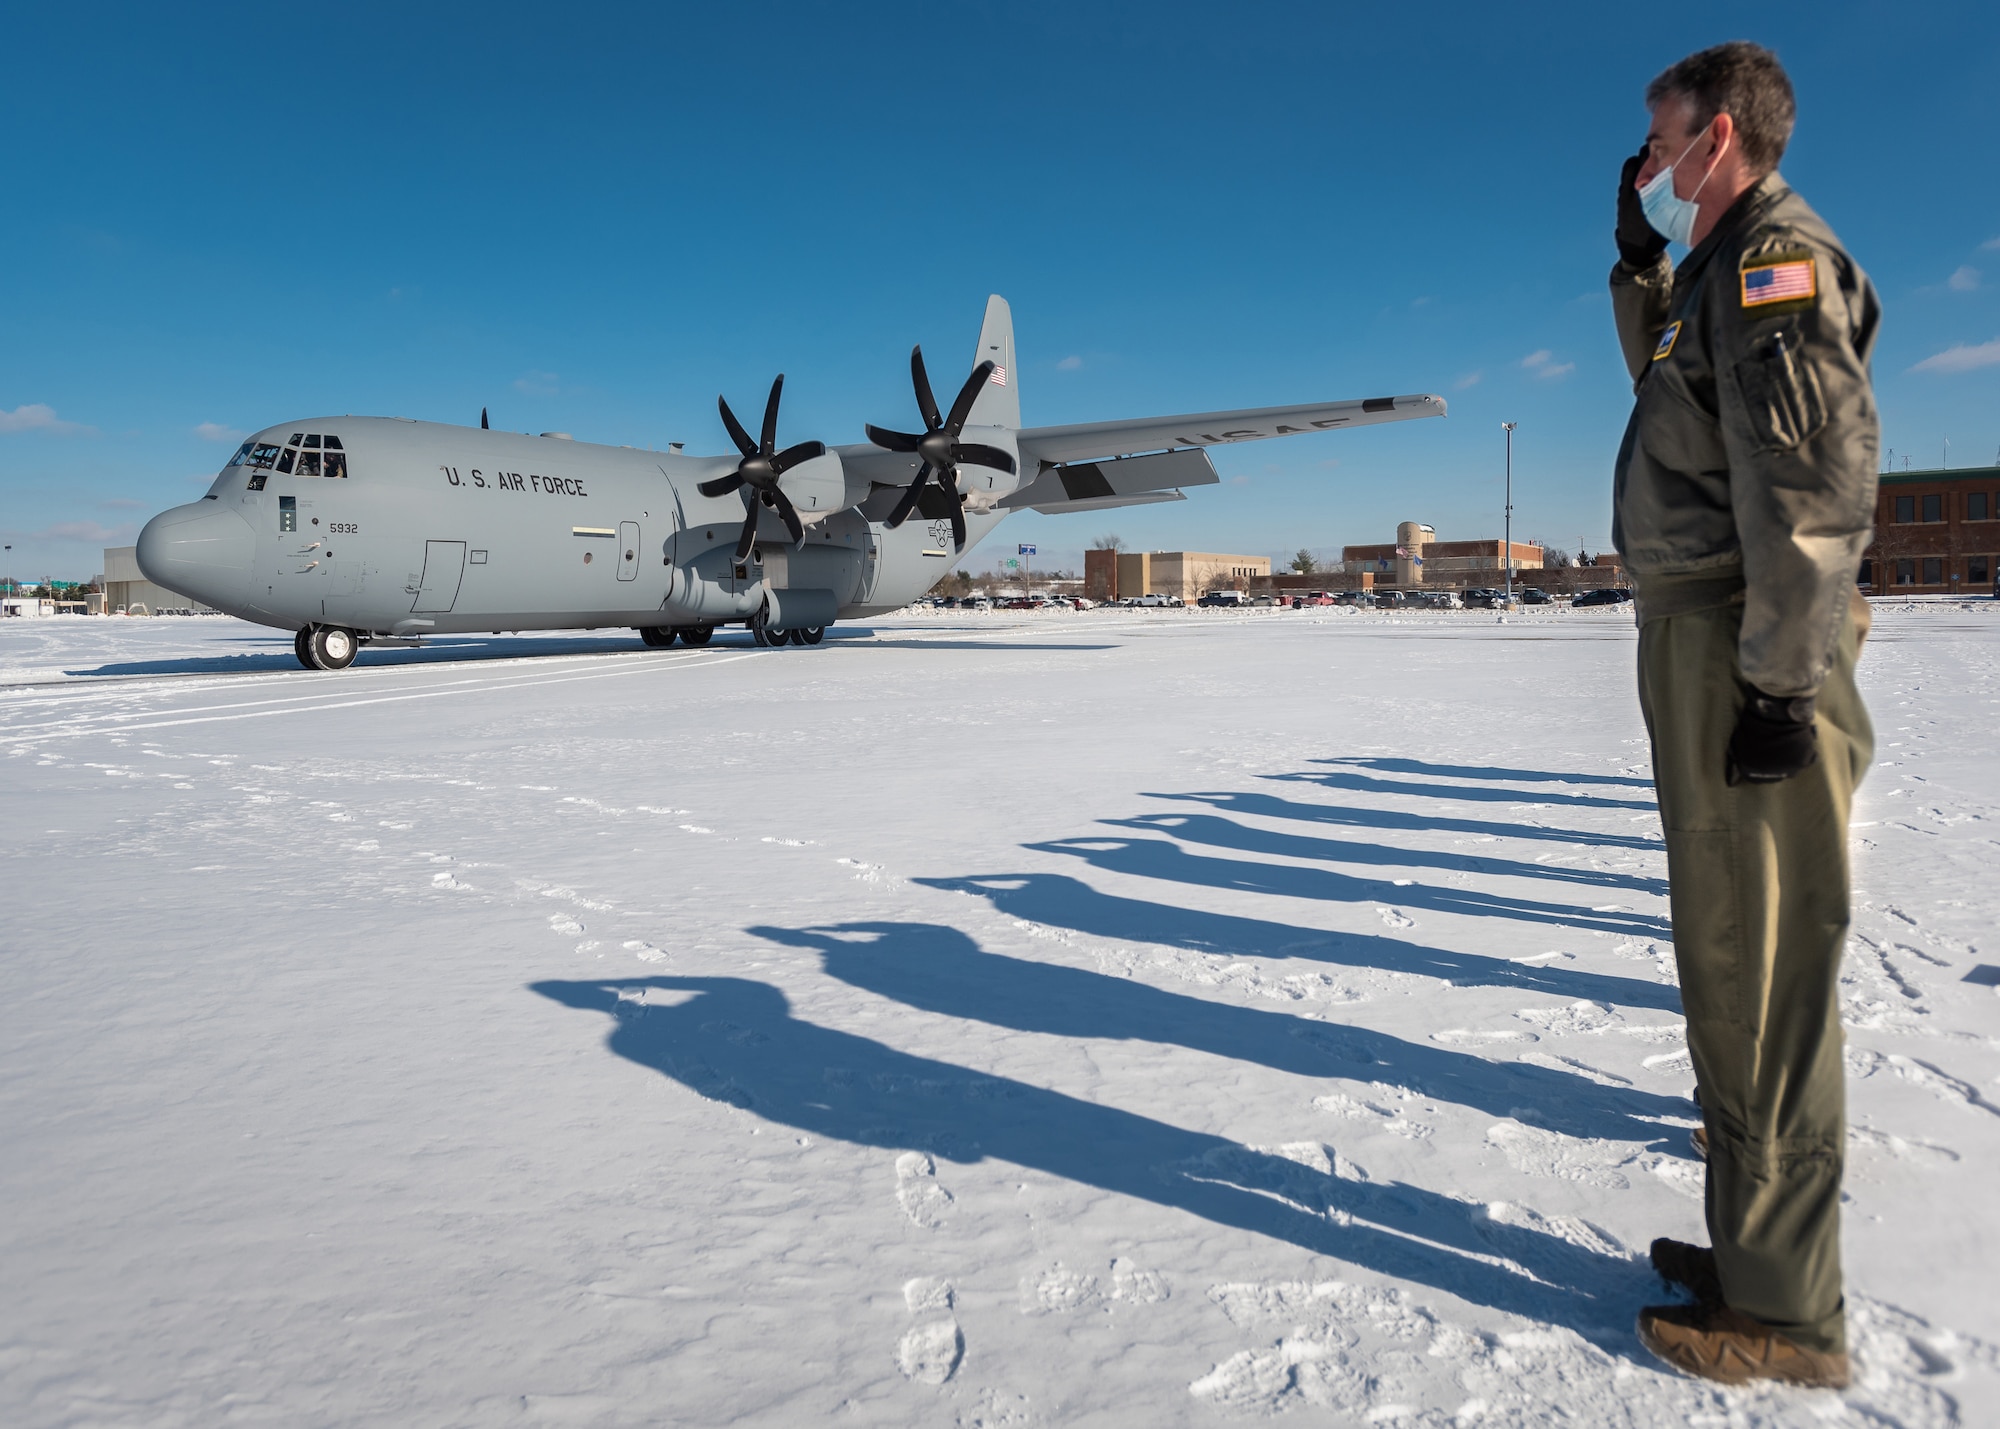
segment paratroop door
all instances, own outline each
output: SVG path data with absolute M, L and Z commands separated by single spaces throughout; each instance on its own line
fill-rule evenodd
M 426 542 L 424 567 L 411 609 L 413 613 L 446 613 L 453 609 L 463 576 L 467 547 L 465 541 L 431 540 Z
M 618 581 L 631 581 L 636 578 L 638 567 L 640 532 L 639 524 L 631 521 L 620 522 L 618 530 L 619 550 Z

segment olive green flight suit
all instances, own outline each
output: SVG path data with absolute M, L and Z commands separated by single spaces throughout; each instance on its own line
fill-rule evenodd
M 1676 952 L 1693 1064 L 1708 1135 L 1707 1218 L 1726 1303 L 1815 1351 L 1845 1351 L 1838 1212 L 1846 1130 L 1837 975 L 1849 918 L 1847 826 L 1853 792 L 1873 756 L 1873 732 L 1853 679 L 1868 620 L 1854 583 L 1872 528 L 1879 434 L 1868 364 L 1881 313 L 1873 288 L 1819 217 L 1774 174 L 1745 193 L 1679 267 L 1613 268 L 1614 315 L 1638 395 L 1616 468 L 1614 541 L 1634 579 L 1639 621 L 1639 694 L 1652 741 L 1656 789 L 1666 840 Z M 1779 784 L 1726 783 L 1726 750 L 1749 685 L 1780 697 L 1815 695 L 1819 761 Z

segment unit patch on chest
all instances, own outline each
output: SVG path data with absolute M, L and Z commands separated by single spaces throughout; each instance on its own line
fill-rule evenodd
M 1745 257 L 1740 272 L 1741 307 L 1747 310 L 1768 310 L 1810 306 L 1817 298 L 1816 263 L 1811 251 L 1800 249 Z
M 1651 360 L 1657 362 L 1669 356 L 1672 352 L 1683 325 L 1683 321 L 1677 319 L 1666 327 Z

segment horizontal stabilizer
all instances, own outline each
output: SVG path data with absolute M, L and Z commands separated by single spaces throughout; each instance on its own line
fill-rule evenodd
M 1017 436 L 1023 460 L 1059 463 L 1191 447 L 1204 447 L 1418 418 L 1445 416 L 1447 403 L 1439 395 L 1415 395 L 1024 429 Z

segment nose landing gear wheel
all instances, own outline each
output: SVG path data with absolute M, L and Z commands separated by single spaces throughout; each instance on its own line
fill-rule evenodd
M 318 668 L 330 671 L 345 669 L 352 664 L 358 652 L 359 644 L 352 630 L 334 626 L 320 626 L 313 628 L 310 638 L 310 652 Z

